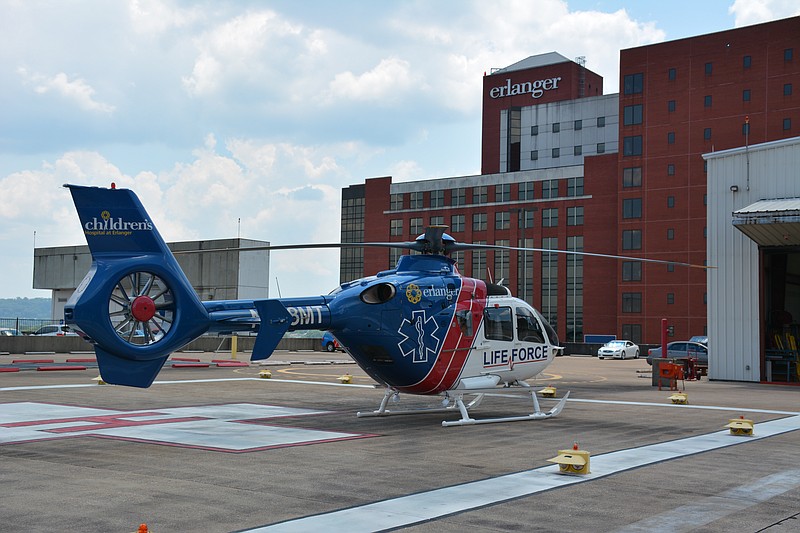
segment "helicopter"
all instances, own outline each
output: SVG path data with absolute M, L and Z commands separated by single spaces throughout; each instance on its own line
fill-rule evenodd
M 419 253 L 401 256 L 395 268 L 340 285 L 327 295 L 296 298 L 201 301 L 133 190 L 65 184 L 71 193 L 92 257 L 91 268 L 64 307 L 65 322 L 94 346 L 101 377 L 105 383 L 146 388 L 152 384 L 169 355 L 203 333 L 256 332 L 251 361 L 268 359 L 286 332 L 308 329 L 330 331 L 359 366 L 385 390 L 377 410 L 357 413 L 359 417 L 438 412 L 458 412 L 460 419 L 442 421 L 443 426 L 545 419 L 559 415 L 569 398 L 569 391 L 549 411 L 542 411 L 535 390 L 525 381 L 541 374 L 552 363 L 560 347 L 557 334 L 540 312 L 501 285 L 462 276 L 450 254 L 455 251 L 479 248 L 507 248 L 495 245 L 457 243 L 441 226 L 431 226 L 413 242 L 351 243 L 264 246 L 246 250 L 370 246 L 402 248 Z M 527 415 L 476 419 L 471 413 L 491 391 L 516 391 L 530 396 L 534 411 Z M 390 400 L 402 394 L 443 397 L 441 407 L 407 410 L 387 409 Z M 467 404 L 464 396 L 475 396 Z

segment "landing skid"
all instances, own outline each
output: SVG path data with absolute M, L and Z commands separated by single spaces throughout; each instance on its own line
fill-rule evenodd
M 485 392 L 477 393 L 475 399 L 465 405 L 462 392 L 454 395 L 455 404 L 439 408 L 430 408 L 399 410 L 390 410 L 386 408 L 389 399 L 398 393 L 387 388 L 378 410 L 370 412 L 358 412 L 356 417 L 375 417 L 416 414 L 453 412 L 457 409 L 461 415 L 461 419 L 456 421 L 443 421 L 441 426 L 445 427 L 519 421 L 547 419 L 558 415 L 563 409 L 569 397 L 569 391 L 551 410 L 542 413 L 536 393 L 533 389 L 529 393 L 533 402 L 534 412 L 528 415 L 496 418 L 478 419 L 470 417 L 469 410 L 479 405 L 485 397 Z M 449 395 L 444 401 L 449 401 Z

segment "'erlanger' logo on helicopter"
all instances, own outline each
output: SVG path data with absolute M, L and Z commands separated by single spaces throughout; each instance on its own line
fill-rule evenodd
M 442 340 L 437 335 L 439 328 L 433 317 L 427 317 L 424 310 L 412 311 L 412 320 L 404 318 L 398 330 L 403 337 L 402 341 L 397 344 L 404 357 L 412 355 L 412 362 L 417 363 L 427 363 L 429 355 L 435 357 L 438 352 Z
M 129 236 L 135 231 L 153 231 L 153 224 L 149 220 L 137 221 L 126 221 L 121 216 L 114 218 L 108 210 L 103 210 L 100 214 L 100 218 L 94 217 L 90 220 L 84 223 L 84 231 L 86 235 L 94 236 L 109 235 Z

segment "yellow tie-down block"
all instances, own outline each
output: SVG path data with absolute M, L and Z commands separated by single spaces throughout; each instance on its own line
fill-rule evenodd
M 343 384 L 351 384 L 352 382 L 352 376 L 347 373 L 343 375 L 338 377 L 338 380 Z
M 669 398 L 673 404 L 688 404 L 688 394 L 685 392 L 674 392 Z
M 583 450 L 572 449 L 570 450 L 559 450 L 557 456 L 546 461 L 558 464 L 560 473 L 581 474 L 590 474 L 590 452 Z
M 736 419 L 729 419 L 729 423 L 723 427 L 729 428 L 731 435 L 737 435 L 752 436 L 754 429 L 754 424 L 752 420 L 741 417 L 742 418 Z
M 548 398 L 552 398 L 556 396 L 556 387 L 550 386 L 548 386 L 538 391 L 541 394 L 543 398 L 544 397 Z
M 263 370 L 259 372 L 259 377 L 263 379 L 270 379 L 272 376 L 272 374 L 270 370 Z

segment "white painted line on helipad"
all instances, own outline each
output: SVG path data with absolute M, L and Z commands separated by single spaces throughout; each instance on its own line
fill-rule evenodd
M 795 469 L 763 477 L 748 484 L 737 487 L 716 495 L 652 516 L 619 529 L 616 533 L 675 533 L 688 532 L 734 513 L 739 512 L 796 488 L 800 485 L 800 470 Z
M 784 433 L 800 430 L 800 415 L 757 424 L 755 436 L 732 436 L 728 430 L 599 455 L 591 458 L 591 473 L 581 476 L 560 475 L 558 466 L 554 465 L 440 489 L 405 496 L 323 514 L 306 517 L 248 530 L 243 533 L 324 531 L 333 532 L 373 532 L 403 527 L 561 487 L 589 481 L 636 468 L 766 438 Z

